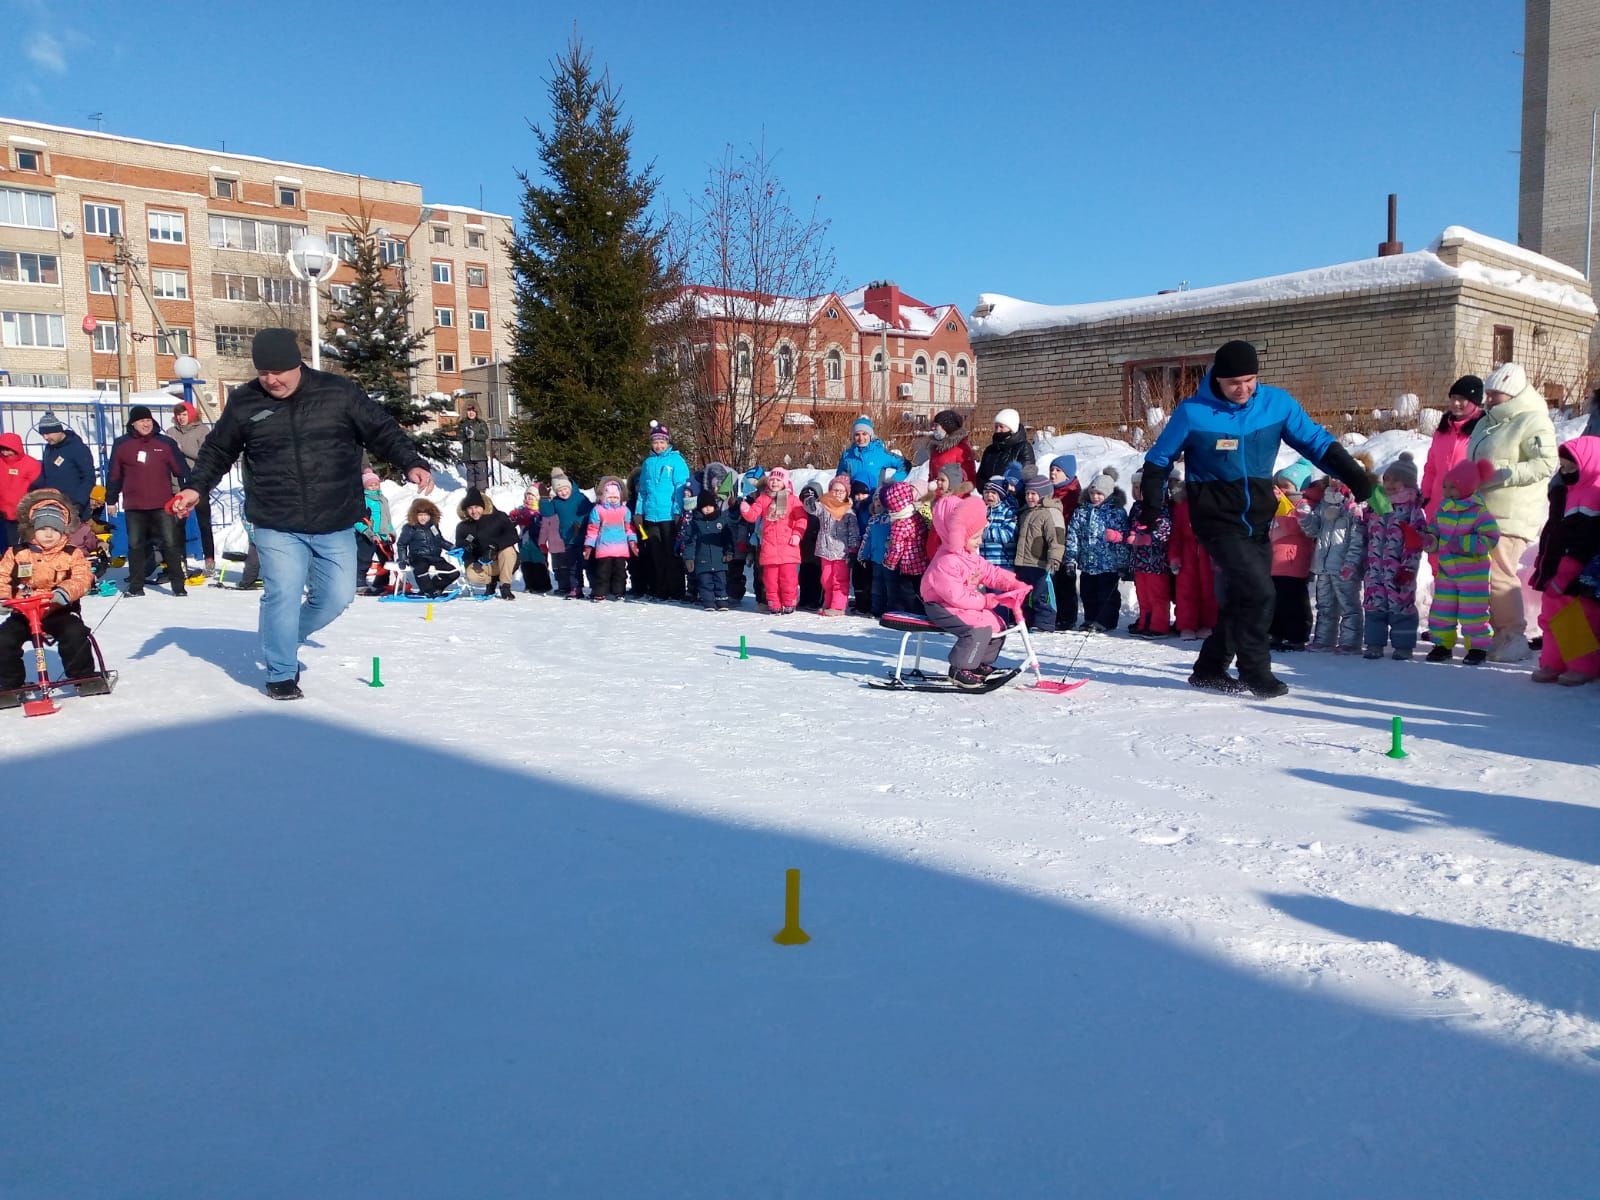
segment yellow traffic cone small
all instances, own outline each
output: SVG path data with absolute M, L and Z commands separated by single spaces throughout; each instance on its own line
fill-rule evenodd
M 787 869 L 786 874 L 785 903 L 785 924 L 782 930 L 774 936 L 773 940 L 780 945 L 803 945 L 810 941 L 809 935 L 801 928 L 799 918 L 800 892 L 800 873 L 798 869 Z

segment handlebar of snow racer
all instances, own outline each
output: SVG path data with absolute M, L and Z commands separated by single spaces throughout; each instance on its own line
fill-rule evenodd
M 27 620 L 32 633 L 40 634 L 42 618 L 55 603 L 49 592 L 38 592 L 26 596 L 9 598 L 0 602 L 7 608 L 19 613 Z

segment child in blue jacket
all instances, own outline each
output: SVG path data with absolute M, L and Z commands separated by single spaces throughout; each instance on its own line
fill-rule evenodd
M 1121 606 L 1120 577 L 1128 565 L 1128 548 L 1124 540 L 1128 526 L 1128 515 L 1120 506 L 1108 501 L 1116 487 L 1115 479 L 1103 474 L 1093 478 L 1086 494 L 1086 502 L 1079 505 L 1068 528 L 1064 565 L 1069 569 L 1080 571 L 1079 593 L 1083 619 L 1080 629 L 1092 632 L 1110 631 L 1117 627 Z

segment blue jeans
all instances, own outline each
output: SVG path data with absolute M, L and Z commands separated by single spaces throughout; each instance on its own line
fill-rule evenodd
M 348 530 L 319 534 L 304 534 L 257 527 L 254 539 L 265 589 L 261 601 L 259 626 L 269 683 L 292 679 L 297 675 L 297 647 L 317 630 L 331 623 L 353 600 L 356 581 L 356 543 Z

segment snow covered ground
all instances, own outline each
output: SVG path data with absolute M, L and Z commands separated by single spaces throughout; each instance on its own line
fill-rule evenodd
M 1090 685 L 1065 698 L 1011 688 L 987 697 L 896 695 L 866 689 L 897 639 L 863 622 L 539 599 L 417 607 L 361 601 L 305 653 L 307 700 L 283 706 L 261 696 L 252 595 L 209 588 L 117 602 L 100 635 L 122 678 L 116 693 L 35 721 L 4 713 L 0 896 L 0 1194 L 10 1199 L 630 1196 L 1559 1197 L 1594 1194 L 1600 1169 L 1600 819 L 1594 734 L 1600 689 L 1537 688 L 1522 671 L 1297 655 L 1281 661 L 1292 695 L 1269 704 L 1202 696 L 1183 685 L 1194 647 L 1098 636 L 1076 658 Z M 807 947 L 774 946 L 787 867 L 802 869 Z M 1065 672 L 1080 635 L 1042 638 L 1048 674 Z M 1405 718 L 1409 759 L 1387 759 L 1391 716 Z M 363 686 L 377 654 L 387 687 Z

